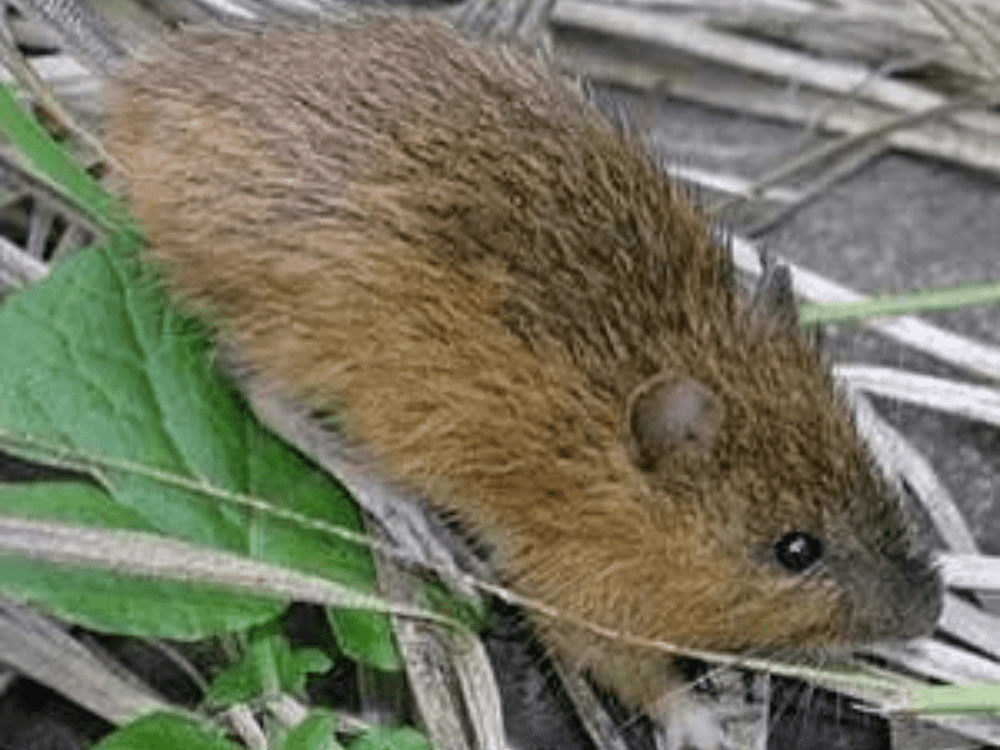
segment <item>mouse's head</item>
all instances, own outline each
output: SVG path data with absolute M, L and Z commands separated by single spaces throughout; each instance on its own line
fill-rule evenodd
M 875 464 L 858 433 L 848 406 L 812 345 L 797 330 L 786 271 L 768 274 L 752 303 L 737 314 L 737 323 L 720 336 L 679 351 L 677 363 L 634 388 L 625 406 L 622 430 L 630 459 L 649 489 L 648 505 L 666 507 L 664 556 L 684 554 L 681 580 L 667 583 L 669 604 L 663 633 L 682 622 L 685 643 L 709 648 L 761 653 L 840 646 L 928 634 L 941 611 L 941 583 L 925 552 L 916 543 L 899 496 Z

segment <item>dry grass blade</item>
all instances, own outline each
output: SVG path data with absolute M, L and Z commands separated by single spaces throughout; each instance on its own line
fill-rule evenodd
M 882 644 L 870 650 L 884 658 L 905 660 L 917 673 L 951 683 L 963 683 L 993 681 L 1000 682 L 1000 666 L 994 660 L 972 652 L 966 649 L 932 639 L 921 639 L 902 646 Z M 1000 731 L 1000 719 L 996 728 Z
M 948 549 L 969 553 L 967 557 L 976 560 L 980 559 L 974 537 L 952 498 L 924 457 L 912 447 L 904 437 L 878 416 L 865 398 L 851 392 L 859 431 L 864 435 L 880 463 L 886 468 L 888 475 L 901 478 L 919 500 Z M 957 665 L 965 660 L 971 659 L 982 679 L 991 663 L 963 649 L 953 649 L 958 656 L 955 662 L 929 659 L 928 653 L 939 654 L 941 645 L 929 639 L 921 639 L 904 647 L 873 646 L 866 649 L 891 664 L 901 665 L 908 673 L 954 682 L 962 681 L 966 676 Z M 945 611 L 940 625 L 943 630 L 961 641 L 987 646 L 987 641 L 982 638 L 982 623 L 993 619 L 991 615 L 968 605 L 961 611 L 956 606 L 957 599 L 948 593 L 945 599 Z M 996 741 L 1000 736 L 1000 722 L 976 718 L 934 716 L 932 721 L 942 727 L 980 741 Z M 859 685 L 831 686 L 835 689 L 879 703 L 883 702 L 883 697 Z M 942 575 L 948 586 L 961 586 L 961 580 L 954 569 L 944 569 Z M 900 681 L 897 673 L 866 667 L 871 674 Z M 996 597 L 987 593 L 983 600 L 988 602 Z M 973 619 L 967 611 L 973 609 L 976 613 Z
M 957 588 L 993 591 L 1000 591 L 1000 556 L 990 556 L 975 554 L 947 554 L 941 556 L 941 566 L 942 574 L 949 583 Z
M 732 34 L 713 30 L 702 24 L 651 11 L 612 7 L 588 0 L 560 0 L 553 9 L 553 20 L 559 23 L 654 45 L 681 52 L 694 58 L 740 70 L 749 75 L 762 75 L 854 99 L 866 100 L 900 113 L 917 114 L 943 107 L 949 103 L 947 98 L 925 87 L 888 78 L 865 66 L 842 60 L 828 60 Z M 971 118 L 961 117 L 965 125 L 992 135 L 1000 134 L 1000 120 L 992 116 L 979 114 Z
M 681 98 L 719 108 L 810 126 L 814 125 L 817 112 L 828 112 L 823 121 L 824 128 L 834 132 L 862 135 L 889 122 L 895 129 L 887 135 L 888 143 L 895 147 L 981 169 L 1000 172 L 1000 146 L 996 138 L 946 122 L 927 122 L 916 128 L 898 129 L 898 112 L 880 105 L 854 100 L 844 102 L 808 88 L 795 89 L 793 97 L 785 83 L 745 75 L 733 69 L 706 63 L 692 65 L 689 59 L 663 57 L 652 63 L 569 42 L 557 37 L 557 51 L 568 67 L 590 79 L 608 81 L 644 90 L 656 90 Z
M 480 37 L 498 36 L 508 33 L 515 24 L 513 11 L 517 10 L 517 4 L 500 0 L 471 0 L 459 4 L 452 12 L 452 21 L 455 26 Z
M 308 710 L 304 705 L 286 693 L 281 693 L 277 697 L 265 699 L 265 703 L 269 711 L 286 727 L 296 726 L 308 716 Z M 338 732 L 358 735 L 371 730 L 371 724 L 346 711 L 337 711 Z
M 140 688 L 138 679 L 126 680 L 106 667 L 82 645 L 45 617 L 11 603 L 0 602 L 0 651 L 4 662 L 22 673 L 60 693 L 113 724 L 123 724 L 154 711 L 170 710 L 170 706 L 147 688 Z
M 988 70 L 990 78 L 996 79 L 1000 77 L 1000 48 L 994 35 L 990 33 L 988 19 L 980 13 L 969 3 L 958 3 L 951 0 L 917 0 L 939 20 L 969 52 L 980 66 Z
M 559 26 L 580 29 L 655 48 L 659 53 L 656 58 L 630 56 L 623 45 L 611 52 L 591 44 L 584 45 L 557 38 L 558 48 L 569 66 L 587 76 L 670 93 L 680 97 L 743 112 L 811 125 L 823 114 L 823 128 L 869 140 L 879 135 L 890 145 L 984 169 L 1000 171 L 1000 119 L 993 115 L 970 110 L 989 106 L 977 94 L 954 100 L 927 88 L 873 73 L 872 68 L 848 62 L 835 62 L 709 28 L 695 19 L 647 9 L 623 9 L 581 0 L 560 0 L 553 10 L 553 19 Z
M 41 89 L 35 89 L 24 83 L 21 76 L 16 76 L 4 66 L 0 64 L 0 82 L 8 84 L 15 82 L 39 102 L 43 104 L 43 108 L 68 130 L 77 133 L 78 137 L 98 154 L 97 144 L 90 140 L 89 130 L 82 125 L 75 130 L 74 121 L 91 123 L 100 121 L 103 115 L 100 94 L 100 79 L 65 53 L 32 58 L 29 68 L 44 84 Z M 72 114 L 68 122 L 47 104 L 46 95 L 52 97 Z
M 980 608 L 953 594 L 946 594 L 942 616 L 938 624 L 939 629 L 999 661 L 1000 661 L 1000 616 L 987 612 Z
M 920 740 L 918 745 L 894 743 L 894 747 L 908 748 L 918 747 L 936 750 L 947 748 L 951 750 L 972 750 L 980 747 L 984 743 L 992 747 L 1000 740 L 1000 727 L 995 719 L 976 715 L 960 716 L 938 714 L 931 719 L 924 717 L 917 729 L 912 731 L 914 736 Z M 927 687 L 927 683 L 917 680 L 906 680 L 894 674 L 867 664 L 865 670 L 870 676 L 893 678 L 899 685 L 900 693 L 906 696 L 908 684 L 918 691 Z M 947 730 L 952 733 L 942 744 L 927 744 L 929 736 L 934 743 L 933 733 L 928 730 L 928 721 L 932 722 L 932 726 Z M 843 690 L 861 699 L 869 700 L 870 696 L 863 690 Z M 822 680 L 816 682 L 823 684 Z
M 972 385 L 916 373 L 884 367 L 848 365 L 841 365 L 834 368 L 835 374 L 851 387 L 875 395 L 903 401 L 1000 426 L 1000 391 L 994 388 Z
M 243 704 L 238 704 L 227 709 L 224 714 L 227 723 L 250 750 L 267 750 L 267 736 L 258 723 L 251 709 Z
M 393 603 L 379 597 L 364 594 L 326 579 L 310 575 L 235 554 L 211 550 L 151 533 L 115 531 L 78 527 L 57 523 L 2 517 L 0 521 L 0 551 L 29 559 L 64 565 L 95 567 L 124 574 L 221 586 L 284 601 L 300 601 L 407 616 L 459 627 L 460 623 L 424 609 Z
M 933 107 L 927 110 L 895 116 L 858 133 L 846 135 L 829 143 L 822 144 L 786 160 L 756 181 L 751 189 L 751 195 L 813 169 L 818 165 L 830 163 L 826 170 L 814 178 L 811 184 L 803 188 L 803 194 L 798 204 L 789 206 L 782 212 L 755 223 L 753 227 L 747 229 L 747 233 L 752 236 L 800 206 L 806 201 L 817 196 L 839 180 L 848 176 L 879 155 L 885 150 L 894 134 L 903 133 L 915 126 L 932 121 L 946 114 L 960 112 L 969 106 L 980 106 L 979 102 L 972 104 L 956 100 Z M 727 200 L 709 210 L 718 217 L 741 200 Z M 823 118 L 830 117 L 835 110 L 831 109 Z
M 44 263 L 20 249 L 0 235 L 0 299 L 6 293 L 41 278 L 49 271 Z
M 447 750 L 470 750 L 474 747 L 499 748 L 503 745 L 487 744 L 489 740 L 480 734 L 476 735 L 477 745 L 472 745 L 466 735 L 463 717 L 472 714 L 464 709 L 470 696 L 457 690 L 453 651 L 448 633 L 428 623 L 422 623 L 400 618 L 392 618 L 392 624 L 403 659 L 407 676 L 421 722 L 435 746 Z M 419 595 L 420 581 L 397 566 L 392 560 L 376 555 L 375 560 L 379 590 L 396 601 L 413 602 Z
M 811 182 L 801 187 L 797 199 L 752 221 L 743 227 L 743 233 L 752 238 L 762 233 L 810 201 L 817 198 L 833 185 L 858 171 L 866 164 L 884 152 L 886 145 L 880 134 L 870 131 L 862 135 L 843 137 L 833 144 L 809 150 L 806 154 L 790 159 L 750 185 L 746 195 L 729 198 L 709 208 L 709 213 L 714 217 L 723 218 L 745 203 L 762 195 L 764 190 L 780 183 L 786 178 L 827 160 L 832 156 L 840 156 L 827 169 L 814 177 Z
M 470 723 L 476 747 L 499 749 L 506 746 L 498 695 L 492 671 L 484 653 L 465 638 L 463 648 L 456 648 L 456 635 L 434 625 L 403 618 L 393 618 L 393 623 L 419 713 L 435 746 L 447 750 L 464 750 L 470 746 L 465 734 L 466 718 Z M 270 389 L 256 388 L 253 382 L 243 384 L 255 413 L 281 436 L 317 461 L 349 489 L 375 523 L 368 524 L 376 538 L 389 539 L 413 559 L 458 571 L 450 549 L 438 539 L 422 512 L 383 479 L 364 470 L 358 450 L 349 451 L 337 435 L 310 420 L 302 410 Z M 420 581 L 386 556 L 375 555 L 379 588 L 395 601 L 412 602 L 419 593 Z M 462 587 L 465 596 L 473 593 L 469 587 Z
M 866 398 L 851 393 L 858 429 L 889 476 L 901 478 L 918 499 L 930 518 L 936 531 L 942 538 L 947 549 L 960 552 L 976 553 L 978 549 L 975 539 L 951 495 L 941 482 L 927 460 L 904 437 L 877 414 Z
M 451 650 L 458 655 L 454 663 L 460 687 L 469 707 L 468 716 L 476 741 L 472 747 L 487 750 L 503 750 L 508 747 L 499 692 L 488 656 L 482 642 L 474 634 L 452 632 L 451 637 Z
M 553 662 L 553 667 L 576 710 L 578 716 L 598 750 L 629 750 L 617 726 L 597 697 L 587 680 L 581 674 L 569 670 L 557 662 Z
M 908 67 L 921 65 L 932 60 L 942 62 L 952 69 L 978 73 L 978 67 L 963 52 L 948 45 L 935 21 L 921 13 L 893 11 L 888 4 L 861 9 L 844 2 L 821 6 L 787 1 L 773 2 L 766 0 L 736 4 L 718 0 L 714 2 L 696 2 L 693 7 L 682 2 L 663 4 L 676 13 L 686 14 L 713 27 L 758 38 L 778 39 L 786 46 L 833 59 L 853 59 L 880 68 L 886 59 L 895 60 Z
M 117 41 L 114 33 L 103 17 L 79 0 L 23 0 L 25 8 L 29 8 L 45 19 L 58 34 L 61 41 L 67 50 L 72 52 L 82 61 L 90 63 L 96 71 L 106 73 L 118 65 L 124 59 L 124 51 Z
M 696 166 L 685 164 L 674 164 L 669 167 L 670 176 L 676 180 L 697 188 L 700 192 L 711 191 L 743 198 L 757 198 L 784 206 L 797 204 L 804 199 L 803 191 L 777 187 L 772 189 L 761 187 L 758 181 L 750 180 L 735 174 L 717 172 L 701 169 Z
M 76 134 L 79 139 L 98 154 L 105 160 L 109 158 L 100 140 L 87 130 L 73 113 L 66 109 L 53 93 L 47 80 L 35 70 L 15 47 L 14 40 L 5 23 L 0 18 L 0 63 L 18 82 L 24 91 L 29 93 L 49 115 L 62 126 Z
M 929 639 L 921 639 L 902 646 L 882 645 L 871 647 L 865 650 L 885 663 L 903 663 L 914 674 L 923 675 L 934 680 L 955 684 L 1000 680 L 1000 669 L 994 660 L 978 655 L 964 648 Z M 925 720 L 969 738 L 992 744 L 1000 741 L 1000 720 L 987 716 L 977 716 L 973 705 L 966 710 L 967 716 L 941 713 L 935 713 L 925 716 Z M 871 664 L 863 664 L 864 671 L 874 677 L 892 680 L 898 687 L 896 697 L 877 701 L 891 711 L 909 703 L 909 695 L 916 695 L 929 686 L 929 682 L 903 677 Z M 863 685 L 856 688 L 846 687 L 843 691 L 862 698 L 875 698 Z M 985 705 L 979 710 L 991 713 L 990 708 Z M 821 677 L 817 682 L 824 683 Z
M 338 0 L 194 0 L 212 16 L 225 22 L 237 24 L 242 21 L 260 22 L 265 21 L 282 23 L 290 21 L 295 22 L 308 22 L 320 17 L 330 20 L 337 20 L 358 14 L 358 7 L 349 2 Z
M 982 583 L 980 599 L 987 606 L 995 606 L 1000 599 L 990 590 L 996 590 L 1000 577 L 991 579 L 983 570 L 982 559 L 972 533 L 946 488 L 941 483 L 927 460 L 906 441 L 904 437 L 877 415 L 866 399 L 855 396 L 853 400 L 859 431 L 865 436 L 874 453 L 890 475 L 901 477 L 919 500 L 951 554 L 939 556 L 943 561 L 960 559 L 968 561 L 967 573 L 954 562 L 942 564 L 943 578 L 949 586 L 975 588 Z M 949 660 L 929 661 L 926 654 L 942 645 L 921 639 L 923 651 L 908 648 L 874 647 L 869 649 L 891 663 L 902 665 L 908 672 L 959 683 L 967 677 L 956 667 L 965 656 L 957 657 L 954 671 L 949 672 Z M 981 610 L 974 620 L 965 611 L 961 617 L 955 615 L 954 597 L 948 595 L 941 627 L 953 637 L 966 643 L 982 642 L 982 625 L 992 617 Z M 976 718 L 950 716 L 932 718 L 936 724 L 980 741 L 995 741 L 1000 735 L 1000 723 Z M 965 650 L 956 648 L 955 653 L 979 659 Z M 986 672 L 980 670 L 978 679 L 982 679 Z M 984 670 L 984 663 L 974 661 Z M 954 552 L 965 553 L 957 557 Z M 884 674 L 873 670 L 873 674 Z
M 529 44 L 545 46 L 547 34 L 547 20 L 555 0 L 468 0 L 442 12 L 456 27 L 485 38 L 489 37 L 507 39 L 516 39 Z
M 42 176 L 33 170 L 9 149 L 0 144 L 0 189 L 5 191 L 4 202 L 0 204 L 0 210 L 13 203 L 24 198 L 30 198 L 34 210 L 60 215 L 79 236 L 88 237 L 100 237 L 103 233 L 89 215 L 76 206 L 72 201 L 58 191 Z M 37 260 L 41 260 L 41 254 L 32 256 Z

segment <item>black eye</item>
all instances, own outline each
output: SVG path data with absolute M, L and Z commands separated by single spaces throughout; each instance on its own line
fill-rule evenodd
M 805 532 L 793 531 L 785 534 L 777 541 L 774 547 L 775 555 L 779 563 L 790 571 L 797 573 L 802 572 L 817 562 L 823 556 L 823 544 L 819 539 Z

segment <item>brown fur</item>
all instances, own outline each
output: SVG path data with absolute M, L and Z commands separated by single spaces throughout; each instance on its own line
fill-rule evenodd
M 137 65 L 119 80 L 108 147 L 129 170 L 132 204 L 175 291 L 212 319 L 258 370 L 317 406 L 339 409 L 349 429 L 373 448 L 391 472 L 407 479 L 494 544 L 510 586 L 568 612 L 622 632 L 699 648 L 744 651 L 821 647 L 926 632 L 938 614 L 939 584 L 927 565 L 912 553 L 897 500 L 874 470 L 824 366 L 792 327 L 761 320 L 734 291 L 726 254 L 713 242 L 702 218 L 666 181 L 642 148 L 622 135 L 542 64 L 510 50 L 465 42 L 434 22 L 380 21 L 316 30 L 180 34 L 156 62 Z M 631 394 L 657 376 L 703 386 L 715 421 L 697 433 L 698 450 L 670 450 L 645 467 L 632 460 L 624 413 Z M 669 683 L 668 658 L 596 639 L 550 621 L 542 624 L 549 642 L 571 665 L 583 666 L 627 701 L 650 705 Z M 819 565 L 795 575 L 775 561 L 774 542 L 791 530 L 821 538 L 827 552 Z

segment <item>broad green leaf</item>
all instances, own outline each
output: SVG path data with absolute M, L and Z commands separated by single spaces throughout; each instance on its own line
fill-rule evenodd
M 266 498 L 285 509 L 347 529 L 360 530 L 362 526 L 360 514 L 341 488 L 332 481 L 326 473 L 278 440 L 255 420 L 247 419 L 244 426 L 247 432 L 246 453 L 247 490 L 256 497 Z M 261 513 L 252 513 L 248 520 L 249 550 L 253 555 L 319 575 L 330 576 L 332 571 L 340 571 L 335 577 L 340 582 L 371 592 L 374 570 L 370 556 L 356 545 L 349 545 L 319 530 L 302 528 L 298 523 Z
M 5 595 L 18 601 L 45 604 L 54 614 L 86 626 L 126 634 L 180 638 L 197 638 L 213 633 L 232 631 L 272 619 L 285 607 L 272 600 L 241 595 L 214 587 L 168 581 L 160 581 L 43 563 L 8 556 L 3 558 L 3 573 L 0 586 Z M 69 521 L 83 525 L 117 529 L 150 530 L 141 517 L 118 504 L 101 488 L 81 482 L 68 481 L 25 484 L 0 485 L 0 514 L 32 519 Z
M 432 750 L 432 746 L 426 737 L 415 729 L 407 727 L 393 729 L 377 728 L 368 731 L 350 744 L 349 750 Z
M 197 639 L 213 633 L 230 632 L 272 618 L 284 608 L 272 600 L 250 596 L 238 596 L 209 587 L 168 581 L 158 581 L 117 573 L 100 574 L 91 571 L 3 556 L 0 561 L 3 567 L 1 592 L 12 600 L 42 605 L 55 615 L 93 629 L 125 634 L 182 639 Z
M 326 672 L 332 665 L 332 661 L 319 649 L 311 648 L 292 649 L 277 623 L 272 623 L 251 629 L 249 647 L 238 662 L 217 674 L 206 697 L 210 703 L 221 705 L 250 701 L 261 695 L 274 695 L 280 692 L 299 694 L 304 689 L 306 678 L 310 674 Z
M 282 498 L 283 506 L 310 517 L 320 518 L 347 528 L 361 529 L 361 521 L 354 504 L 330 502 L 331 482 L 326 474 L 295 453 L 291 453 L 268 433 L 258 430 L 252 434 L 249 447 L 249 470 L 251 490 L 255 495 Z M 321 575 L 328 575 L 331 569 L 340 571 L 340 581 L 369 591 L 375 574 L 369 557 L 359 558 L 356 548 L 351 548 L 321 532 L 303 529 L 287 521 L 257 513 L 252 520 L 252 552 L 277 562 L 282 562 Z M 332 629 L 343 652 L 352 659 L 365 661 L 381 669 L 392 671 L 403 668 L 388 619 L 368 612 L 330 609 L 328 616 Z M 276 474 L 272 467 L 279 461 L 294 463 L 294 470 Z
M 384 671 L 397 671 L 402 668 L 402 661 L 396 646 L 391 626 L 387 618 L 374 616 L 370 613 L 356 610 L 332 609 L 327 611 L 330 624 L 339 645 L 346 656 L 355 660 L 362 660 Z
M 301 722 L 289 731 L 281 745 L 279 750 L 342 750 L 342 746 L 335 740 L 334 733 L 337 723 L 333 714 L 327 711 L 314 710 Z
M 489 628 L 491 612 L 488 600 L 482 597 L 472 599 L 458 596 L 439 581 L 429 581 L 422 588 L 423 600 L 421 604 L 432 611 L 448 617 L 463 624 L 470 631 L 479 632 Z
M 215 375 L 207 359 L 207 341 L 184 319 L 163 304 L 160 293 L 141 269 L 134 255 L 118 241 L 109 247 L 82 252 L 55 266 L 50 276 L 6 301 L 0 312 L 0 338 L 4 343 L 4 366 L 0 371 L 0 427 L 47 438 L 59 445 L 205 481 L 223 487 L 245 487 L 244 413 L 239 403 Z M 216 504 L 204 497 L 133 472 L 109 470 L 101 477 L 116 503 L 141 517 L 150 528 L 209 545 L 237 551 L 246 551 L 245 510 Z
M 0 515 L 43 520 L 75 522 L 84 525 L 111 529 L 134 530 L 151 530 L 139 515 L 115 503 L 105 490 L 95 485 L 77 481 L 48 481 L 19 484 L 0 483 Z
M 321 649 L 312 647 L 302 647 L 288 651 L 287 662 L 279 665 L 281 681 L 285 688 L 286 692 L 301 693 L 305 688 L 307 676 L 313 674 L 322 674 L 328 671 L 333 665 L 333 661 Z
M 262 694 L 263 690 L 263 681 L 258 662 L 247 653 L 238 662 L 219 672 L 215 677 L 205 697 L 208 704 L 217 706 L 247 702 Z
M 154 714 L 139 719 L 117 730 L 92 747 L 91 750 L 240 750 L 240 746 L 228 741 L 219 734 L 208 731 L 192 719 L 170 714 Z
M 340 487 L 257 423 L 244 403 L 212 366 L 209 340 L 203 327 L 165 303 L 154 273 L 138 256 L 135 242 L 121 234 L 106 245 L 76 255 L 57 265 L 47 278 L 7 300 L 0 310 L 0 339 L 4 344 L 4 365 L 0 370 L 0 430 L 37 436 L 74 453 L 111 459 L 97 474 L 112 503 L 102 511 L 101 524 L 153 530 L 199 544 L 248 554 L 324 576 L 367 592 L 372 592 L 372 564 L 368 550 L 285 520 L 275 521 L 266 515 L 163 479 L 173 475 L 234 493 L 251 494 L 314 519 L 361 530 L 357 509 Z M 347 620 L 361 625 L 336 631 L 345 652 L 384 668 L 399 661 L 385 617 L 368 613 L 347 613 Z M 176 608 L 205 606 L 202 600 L 143 596 L 146 618 L 169 625 L 168 609 L 178 618 L 195 623 L 198 613 L 177 613 Z M 74 591 L 61 594 L 46 584 L 35 593 L 63 612 L 80 604 Z M 123 602 L 106 627 L 120 629 L 123 614 L 135 610 Z M 127 632 L 142 631 L 143 622 L 136 622 Z M 189 637 L 188 628 L 174 637 Z

